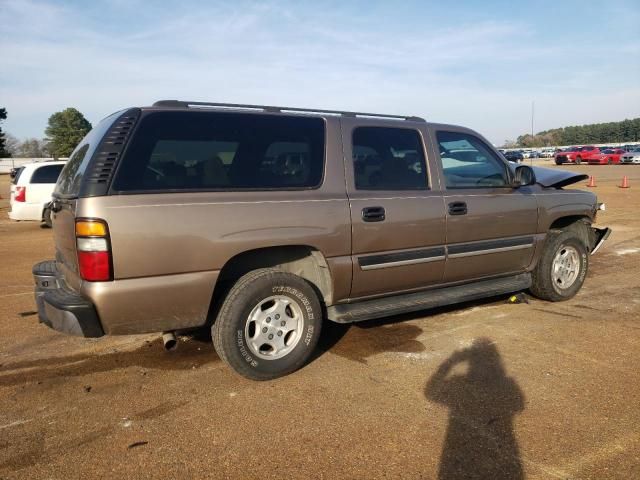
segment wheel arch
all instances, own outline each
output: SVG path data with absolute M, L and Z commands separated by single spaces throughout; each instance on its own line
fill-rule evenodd
M 586 215 L 574 214 L 576 215 L 569 215 L 560 217 L 555 219 L 551 224 L 549 228 L 551 230 L 560 230 L 564 229 L 577 222 L 581 222 L 585 224 L 590 225 L 592 220 Z
M 281 246 L 273 246 L 249 250 L 237 254 L 228 260 L 223 266 L 218 277 L 213 293 L 210 311 L 210 318 L 215 318 L 216 305 L 222 302 L 229 288 L 241 277 L 248 272 L 262 268 L 273 268 L 299 276 L 309 282 L 314 288 L 318 294 L 319 300 L 326 305 L 331 305 L 333 300 L 333 281 L 327 261 L 322 252 L 310 245 L 285 245 Z
M 574 231 L 579 237 L 587 248 L 590 251 L 594 243 L 593 232 L 591 228 L 592 220 L 588 215 L 569 215 L 555 219 L 550 226 L 549 230 L 554 230 L 558 231 L 562 230 L 567 231 Z

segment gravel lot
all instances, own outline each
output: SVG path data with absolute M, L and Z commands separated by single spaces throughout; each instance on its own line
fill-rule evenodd
M 158 334 L 93 340 L 63 336 L 38 323 L 32 296 L 31 266 L 37 261 L 54 257 L 51 232 L 34 224 L 8 221 L 8 177 L 0 177 L 0 467 L 0 478 L 430 478 L 555 478 L 640 478 L 640 166 L 563 166 L 596 175 L 598 195 L 608 206 L 598 219 L 615 230 L 604 248 L 593 259 L 584 289 L 572 301 L 556 304 L 530 299 L 528 304 L 507 305 L 504 297 L 435 311 L 344 327 L 327 325 L 317 357 L 301 371 L 273 382 L 255 383 L 237 376 L 218 359 L 207 337 L 182 337 L 177 352 L 164 353 Z M 631 189 L 617 189 L 623 175 L 629 175 Z

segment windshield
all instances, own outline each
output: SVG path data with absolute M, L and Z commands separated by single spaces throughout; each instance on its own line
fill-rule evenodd
M 107 131 L 124 110 L 112 114 L 104 119 L 85 136 L 72 153 L 67 163 L 61 173 L 54 191 L 55 196 L 70 198 L 77 197 L 79 192 L 81 179 L 94 152 Z

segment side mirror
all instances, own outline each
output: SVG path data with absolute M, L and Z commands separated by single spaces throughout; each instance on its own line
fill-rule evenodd
M 515 170 L 515 187 L 534 185 L 536 183 L 536 179 L 534 170 L 530 166 L 524 165 L 518 165 Z

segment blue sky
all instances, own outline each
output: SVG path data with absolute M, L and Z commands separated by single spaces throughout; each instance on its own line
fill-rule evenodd
M 49 114 L 69 106 L 77 107 L 92 123 L 122 107 L 149 104 L 158 99 L 181 99 L 326 108 L 420 115 L 432 121 L 460 124 L 476 129 L 497 144 L 529 131 L 531 102 L 535 100 L 535 131 L 568 125 L 620 120 L 640 116 L 640 4 L 637 0 L 432 2 L 374 1 L 246 2 L 185 1 L 173 2 L 129 0 L 49 2 L 30 0 L 0 0 L 0 106 L 6 106 L 9 116 L 2 129 L 20 138 L 42 136 Z

